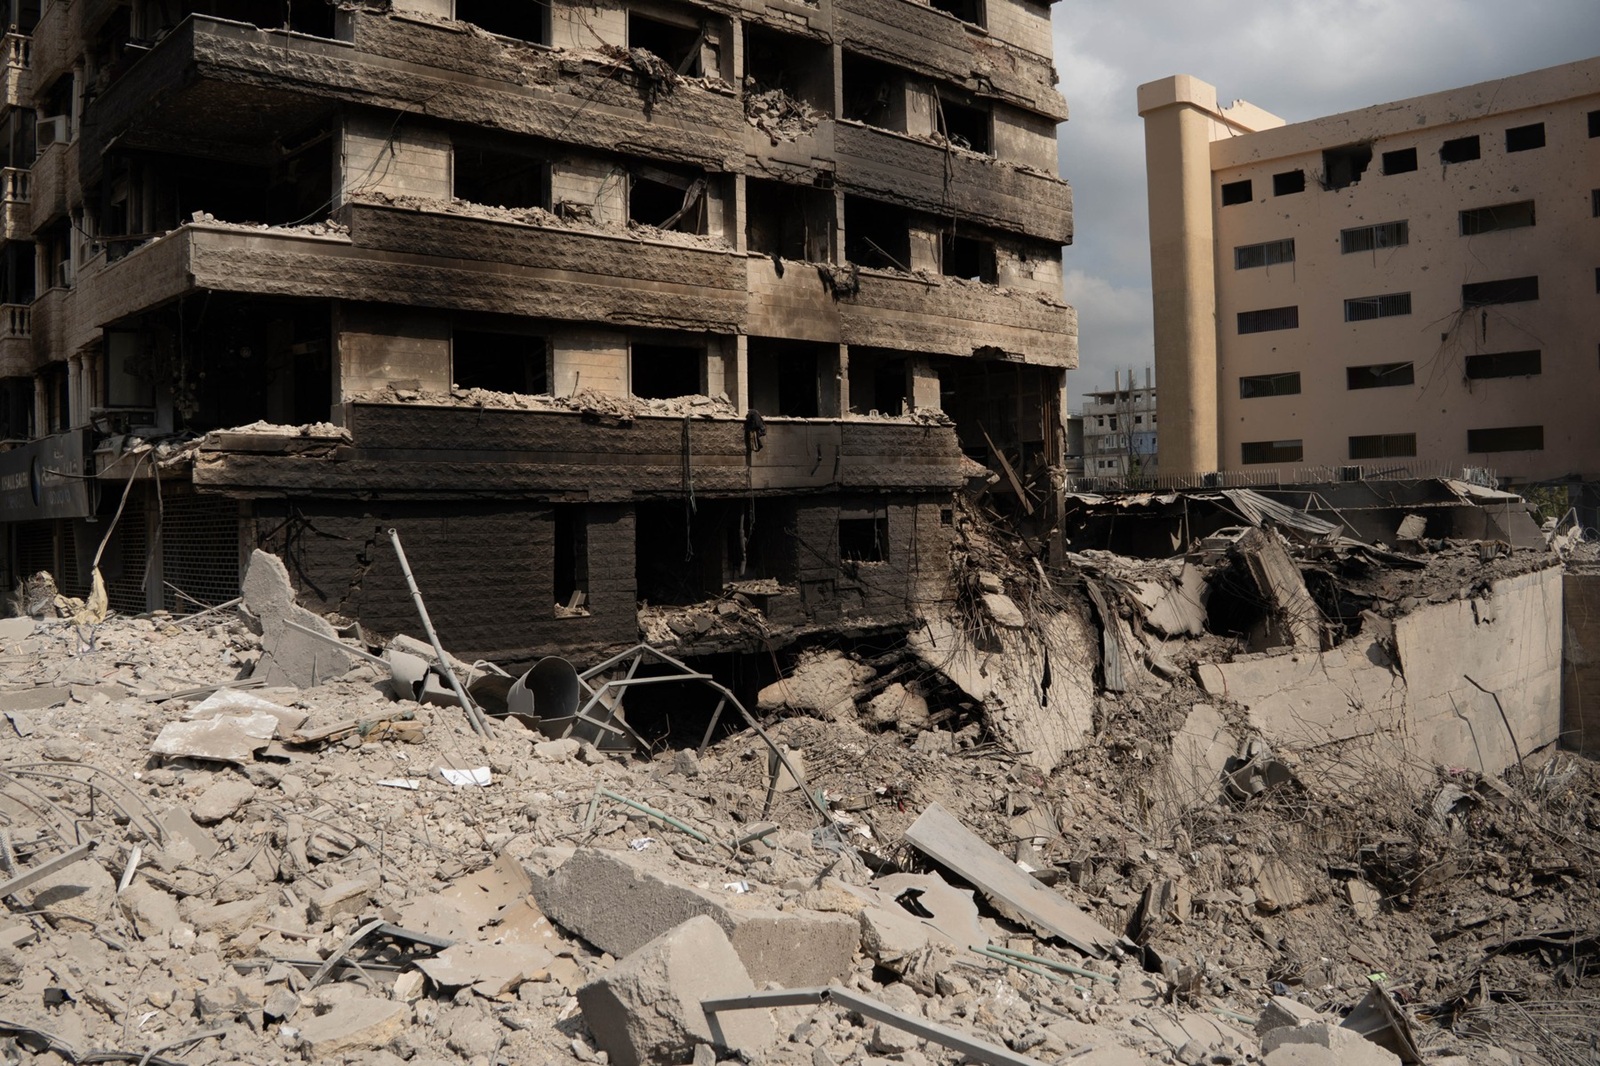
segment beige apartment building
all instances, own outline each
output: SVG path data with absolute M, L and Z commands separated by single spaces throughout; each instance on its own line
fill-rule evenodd
M 1361 477 L 1402 470 L 1487 469 L 1511 484 L 1600 479 L 1600 58 L 1290 125 L 1243 100 L 1221 108 L 1214 87 L 1184 74 L 1140 86 L 1138 108 L 1145 121 L 1157 382 L 1163 396 L 1159 446 L 1164 474 L 1277 470 L 1286 478 L 1305 476 L 1308 468 L 1361 468 Z

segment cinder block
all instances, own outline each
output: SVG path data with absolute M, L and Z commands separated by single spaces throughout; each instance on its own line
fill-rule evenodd
M 634 855 L 585 848 L 547 877 L 530 868 L 535 898 L 550 921 L 619 957 L 625 957 L 654 938 L 695 916 L 711 917 L 724 934 L 758 986 L 774 981 L 787 988 L 823 985 L 849 974 L 860 939 L 860 928 L 854 917 L 836 913 L 775 909 L 759 899 L 750 906 L 741 905 L 741 897 L 722 898 L 650 870 Z

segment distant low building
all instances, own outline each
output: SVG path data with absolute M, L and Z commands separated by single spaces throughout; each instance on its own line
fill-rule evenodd
M 1115 478 L 1133 483 L 1153 477 L 1157 471 L 1157 423 L 1156 390 L 1147 367 L 1143 387 L 1135 387 L 1133 370 L 1128 371 L 1126 385 L 1120 371 L 1116 373 L 1114 390 L 1085 393 L 1082 410 L 1084 476 L 1090 478 Z

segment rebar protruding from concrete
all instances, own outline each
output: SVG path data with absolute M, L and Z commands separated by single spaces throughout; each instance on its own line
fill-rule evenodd
M 433 625 L 407 559 L 397 530 L 391 527 L 387 532 L 397 556 L 399 564 L 417 609 L 421 623 L 431 643 L 439 662 L 439 666 L 464 709 L 474 731 L 484 738 L 492 737 L 492 733 L 486 720 L 456 676 Z

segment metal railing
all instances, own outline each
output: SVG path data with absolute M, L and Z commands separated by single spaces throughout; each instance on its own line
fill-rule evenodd
M 1250 488 L 1360 481 L 1451 479 L 1491 488 L 1497 487 L 1498 479 L 1495 470 L 1476 467 L 1463 467 L 1440 460 L 1408 460 L 1403 462 L 1352 463 L 1327 466 L 1304 466 L 1292 468 L 1286 474 L 1276 468 L 1243 471 L 1235 470 L 1182 475 L 1067 477 L 1066 486 L 1069 491 L 1100 493 L 1115 492 L 1159 492 L 1229 488 Z

